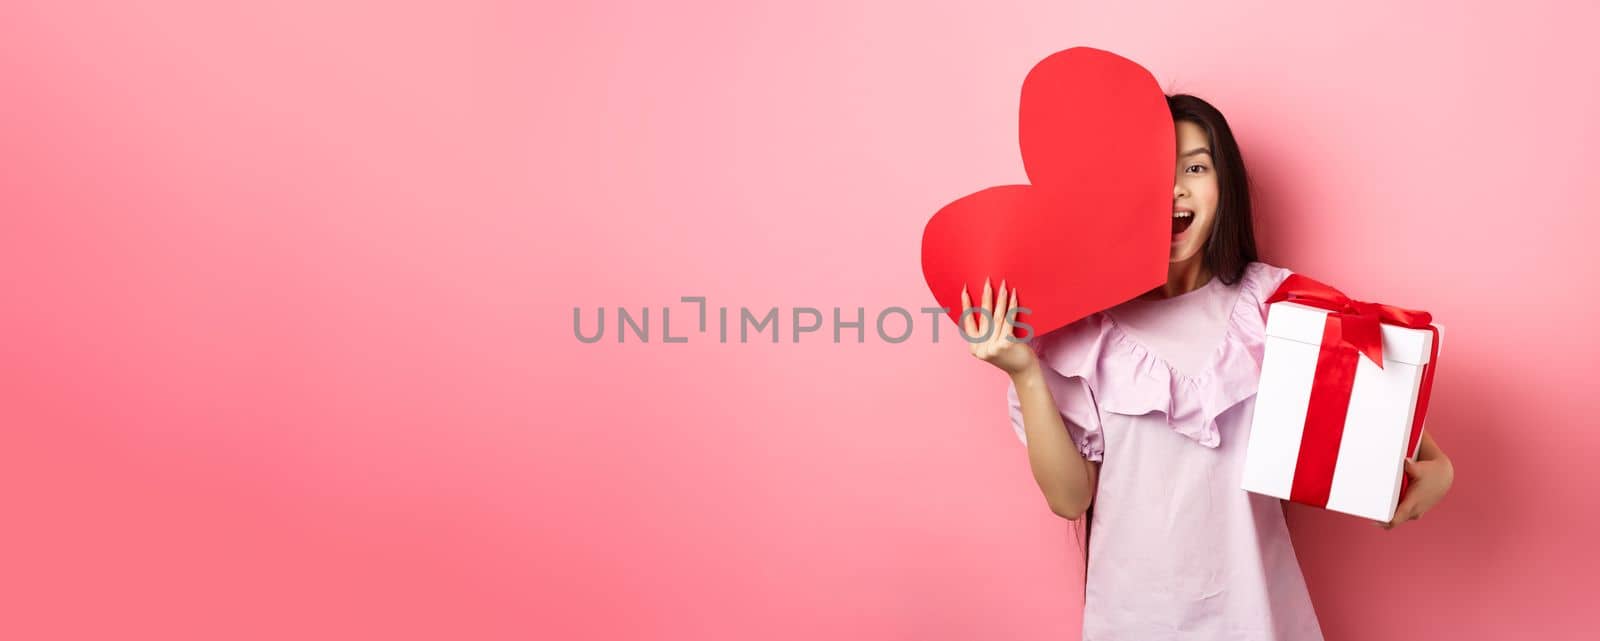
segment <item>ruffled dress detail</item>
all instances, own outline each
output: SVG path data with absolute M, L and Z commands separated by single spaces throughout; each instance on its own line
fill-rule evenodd
M 1103 310 L 1041 337 L 1037 346 L 1043 364 L 1064 379 L 1081 381 L 1086 390 L 1067 390 L 1066 399 L 1056 398 L 1067 418 L 1076 424 L 1079 449 L 1092 461 L 1104 457 L 1099 417 L 1090 415 L 1085 402 L 1072 403 L 1073 397 L 1089 396 L 1098 410 L 1132 416 L 1161 412 L 1168 427 L 1204 447 L 1215 448 L 1222 442 L 1216 418 L 1256 393 L 1264 350 L 1265 330 L 1264 301 L 1290 271 L 1255 261 L 1246 267 L 1223 339 L 1199 374 L 1187 375 L 1177 371 L 1128 334 Z M 1055 380 L 1052 390 L 1063 385 Z

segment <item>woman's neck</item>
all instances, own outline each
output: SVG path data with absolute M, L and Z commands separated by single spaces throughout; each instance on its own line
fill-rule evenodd
M 1162 286 L 1151 290 L 1139 298 L 1143 299 L 1157 300 L 1175 297 L 1195 290 L 1207 284 L 1213 275 L 1204 266 L 1203 256 L 1197 255 L 1183 263 L 1175 263 L 1170 265 L 1166 284 Z

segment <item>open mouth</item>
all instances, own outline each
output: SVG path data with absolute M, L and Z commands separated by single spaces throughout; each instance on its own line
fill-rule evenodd
M 1194 221 L 1194 216 L 1193 212 L 1185 211 L 1173 212 L 1172 223 L 1172 234 L 1175 236 L 1182 233 L 1190 227 Z

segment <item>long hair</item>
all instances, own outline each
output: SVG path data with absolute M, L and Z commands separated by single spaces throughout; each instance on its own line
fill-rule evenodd
M 1240 280 L 1247 265 L 1258 259 L 1254 236 L 1249 181 L 1242 153 L 1224 116 L 1212 105 L 1200 98 L 1185 94 L 1176 94 L 1166 98 L 1175 124 L 1187 120 L 1205 130 L 1216 168 L 1218 186 L 1217 221 L 1203 249 L 1203 262 L 1207 269 L 1225 284 L 1232 285 Z
M 1258 259 L 1254 235 L 1249 181 L 1242 153 L 1225 118 L 1219 110 L 1201 98 L 1186 93 L 1167 96 L 1167 102 L 1175 125 L 1182 121 L 1192 122 L 1205 130 L 1215 166 L 1219 192 L 1215 225 L 1203 248 L 1203 265 L 1225 284 L 1232 285 L 1240 281 L 1248 264 Z M 1084 559 L 1085 581 L 1087 586 L 1089 550 L 1094 508 L 1092 502 L 1081 518 L 1073 521 L 1075 535 Z

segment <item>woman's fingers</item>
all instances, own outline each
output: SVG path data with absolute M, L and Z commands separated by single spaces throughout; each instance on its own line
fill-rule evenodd
M 986 278 L 982 295 L 981 306 L 989 313 L 979 320 L 979 325 L 977 335 L 987 337 L 989 334 L 990 318 L 992 318 L 993 305 L 992 302 L 992 291 L 989 278 Z
M 960 296 L 962 308 L 961 328 L 969 340 L 970 349 L 976 356 L 985 344 L 992 348 L 1005 347 L 999 342 L 1014 334 L 1015 324 L 1011 317 L 1012 311 L 1018 304 L 1016 289 L 1008 287 L 1007 281 L 1002 280 L 997 293 L 993 288 L 991 279 L 986 277 L 979 306 L 974 308 L 968 289 L 963 285 Z M 966 310 L 973 310 L 969 315 Z
M 1386 529 L 1391 529 L 1398 525 L 1407 521 L 1411 520 L 1411 506 L 1407 505 L 1400 505 L 1397 509 L 1395 514 L 1389 522 L 1384 525 Z
M 961 296 L 963 327 L 967 336 L 972 337 L 977 335 L 977 322 L 975 318 L 976 314 L 967 315 L 965 311 L 972 308 L 971 301 L 965 283 L 961 292 Z
M 1391 521 L 1379 524 L 1386 529 L 1391 529 L 1400 524 L 1409 521 L 1419 519 L 1423 510 L 1417 493 L 1418 485 L 1414 484 L 1407 490 L 1407 494 L 1399 504 Z
M 1013 314 L 1018 305 L 1018 298 L 1017 291 L 1014 287 L 1010 293 L 1010 298 L 1001 328 L 1000 336 L 1008 338 L 1013 336 L 1014 330 Z
M 996 329 L 989 338 L 990 341 L 1002 347 L 1003 322 L 1009 308 L 1008 290 L 1006 281 L 1002 280 L 996 298 L 994 312 L 993 325 Z

